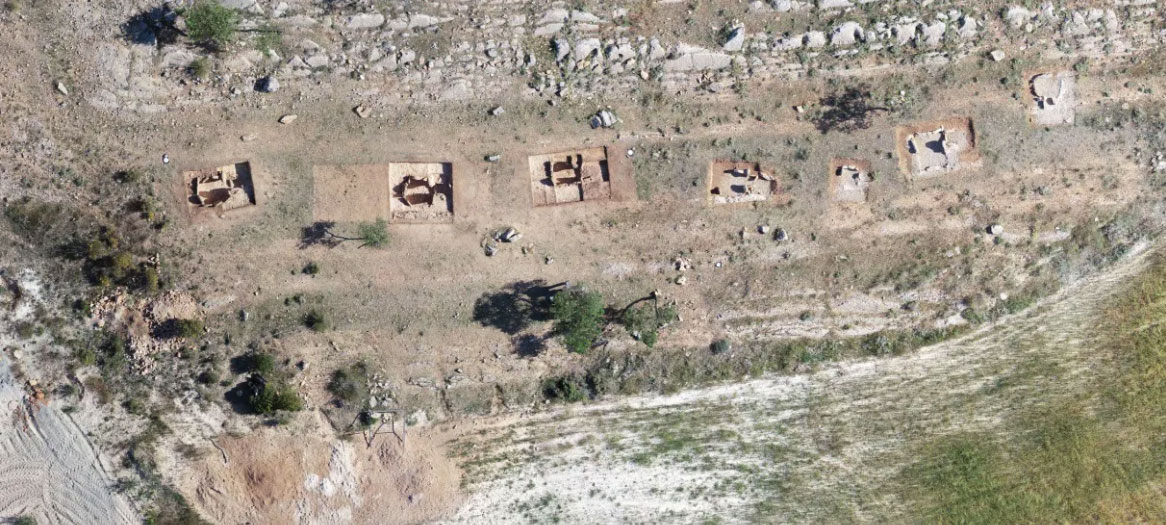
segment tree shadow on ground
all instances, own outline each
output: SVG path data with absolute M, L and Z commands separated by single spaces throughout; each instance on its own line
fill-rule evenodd
M 533 357 L 537 355 L 546 348 L 546 338 L 532 334 L 524 334 L 512 338 L 512 344 L 519 357 Z
M 159 48 L 176 43 L 182 34 L 176 25 L 177 14 L 170 5 L 165 4 L 146 9 L 135 14 L 122 24 L 121 28 L 124 38 L 130 43 L 153 46 Z
M 303 249 L 313 246 L 321 246 L 329 248 L 333 248 L 339 245 L 344 239 L 335 235 L 332 230 L 335 226 L 335 222 L 325 221 L 318 221 L 302 229 L 300 242 L 298 248 Z
M 866 86 L 855 86 L 829 95 L 820 100 L 820 105 L 825 109 L 814 121 L 816 128 L 823 134 L 833 131 L 848 133 L 869 128 L 872 122 L 872 118 L 875 113 L 888 111 L 888 108 L 871 105 L 871 93 Z
M 565 283 L 547 286 L 544 280 L 515 281 L 496 292 L 487 292 L 476 300 L 473 311 L 473 319 L 484 326 L 494 327 L 509 335 L 514 336 L 529 326 L 532 322 L 550 320 L 550 303 L 553 296 Z

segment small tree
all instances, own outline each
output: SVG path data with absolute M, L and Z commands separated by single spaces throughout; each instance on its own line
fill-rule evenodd
M 376 248 L 381 248 L 387 246 L 390 240 L 387 228 L 387 223 L 382 217 L 371 223 L 367 222 L 360 223 L 358 227 L 358 238 L 363 242 L 362 246 L 368 246 Z
M 580 288 L 570 288 L 557 293 L 554 297 L 551 309 L 554 322 L 554 331 L 563 338 L 564 345 L 571 351 L 584 354 L 601 334 L 604 320 L 604 299 L 598 292 L 589 292 Z
M 239 18 L 235 10 L 223 6 L 216 2 L 208 0 L 201 0 L 186 11 L 186 24 L 188 37 L 198 43 L 212 46 L 218 49 L 224 48 L 233 38 L 238 26 Z

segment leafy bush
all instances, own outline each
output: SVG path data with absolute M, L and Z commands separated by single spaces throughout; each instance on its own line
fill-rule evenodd
M 319 332 L 326 331 L 330 326 L 328 320 L 324 314 L 316 310 L 312 310 L 305 316 L 304 321 L 305 326 L 314 331 Z
M 257 386 L 249 400 L 250 407 L 256 414 L 269 415 L 279 411 L 298 411 L 303 408 L 303 404 L 297 393 L 288 385 L 264 381 L 260 380 L 262 386 Z
M 726 353 L 731 350 L 732 347 L 731 342 L 726 339 L 718 339 L 712 343 L 711 350 L 714 355 L 718 355 Z
M 221 49 L 227 45 L 234 36 L 238 26 L 239 18 L 236 12 L 215 2 L 207 0 L 200 0 L 185 12 L 187 32 L 188 36 L 197 43 L 208 45 Z
M 160 280 L 158 272 L 154 267 L 145 267 L 142 272 L 145 288 L 147 292 L 152 293 L 158 292 L 160 288 Z
M 174 323 L 175 333 L 178 337 L 187 338 L 192 338 L 201 336 L 204 332 L 205 328 L 203 323 L 201 320 L 193 319 L 176 319 Z
M 310 275 L 317 275 L 320 271 L 319 265 L 315 262 L 310 262 L 303 268 L 302 273 Z
M 22 515 L 13 519 L 12 522 L 13 525 L 36 525 L 37 521 L 34 517 L 26 515 Z
M 276 365 L 275 357 L 271 354 L 262 352 L 253 352 L 243 356 L 242 362 L 242 368 L 247 372 L 257 373 L 263 376 L 269 376 L 275 371 Z
M 363 242 L 362 246 L 367 246 L 377 248 L 382 248 L 389 244 L 390 238 L 387 229 L 387 222 L 383 219 L 377 219 L 377 221 L 371 223 L 367 222 L 360 223 L 358 226 L 358 238 Z
M 192 61 L 187 68 L 188 73 L 193 77 L 200 79 L 205 79 L 209 77 L 211 72 L 211 65 L 208 59 L 204 57 L 199 57 Z
M 554 321 L 554 332 L 562 337 L 564 344 L 570 351 L 584 354 L 601 334 L 604 317 L 604 299 L 599 293 L 586 291 L 580 288 L 571 288 L 558 292 L 554 297 L 551 310 Z
M 570 402 L 577 402 L 585 400 L 589 398 L 588 390 L 584 379 L 573 376 L 565 376 L 546 380 L 543 384 L 543 393 L 546 398 L 553 401 Z
M 198 375 L 197 379 L 200 384 L 209 385 L 217 383 L 220 379 L 220 375 L 215 369 L 209 369 L 202 372 Z
M 338 399 L 349 405 L 356 406 L 361 406 L 368 397 L 368 374 L 367 365 L 362 362 L 349 367 L 335 370 L 327 386 L 328 391 Z
M 658 331 L 660 327 L 677 319 L 675 308 L 671 306 L 659 307 L 654 304 L 644 304 L 639 306 L 628 308 L 624 313 L 622 321 L 629 333 L 636 339 L 642 342 L 649 347 L 654 347 L 658 337 Z
M 97 364 L 97 353 L 91 346 L 84 346 L 79 348 L 74 351 L 74 355 L 78 362 L 83 366 L 91 366 Z

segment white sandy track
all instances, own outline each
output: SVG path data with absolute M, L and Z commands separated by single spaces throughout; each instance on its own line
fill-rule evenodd
M 868 359 L 827 365 L 813 374 L 769 377 L 661 396 L 640 396 L 558 409 L 527 417 L 483 421 L 454 441 L 452 450 L 466 469 L 469 497 L 448 523 L 701 523 L 711 519 L 719 523 L 889 523 L 904 521 L 903 506 L 884 488 L 914 459 L 919 443 L 953 432 L 990 430 L 1015 411 L 1055 401 L 1099 380 L 1089 369 L 1096 362 L 1094 318 L 1121 284 L 1142 267 L 1148 251 L 1141 245 L 1134 255 L 1107 272 L 1086 279 L 1022 313 L 967 335 L 902 357 Z
M 125 497 L 115 492 L 110 478 L 98 461 L 97 453 L 69 416 L 50 406 L 32 406 L 27 403 L 23 385 L 13 377 L 7 363 L 0 363 L 0 403 L 9 417 L 0 430 L 0 517 L 32 516 L 41 524 L 113 525 L 139 523 L 140 519 Z

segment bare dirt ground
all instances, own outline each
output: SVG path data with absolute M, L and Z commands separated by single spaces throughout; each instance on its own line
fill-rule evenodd
M 202 443 L 187 457 L 170 458 L 177 463 L 168 468 L 175 473 L 176 488 L 192 497 L 193 503 L 214 523 L 287 523 L 310 524 L 348 523 L 405 523 L 428 522 L 444 514 L 458 502 L 460 473 L 454 463 L 433 447 L 425 432 L 405 436 L 404 444 L 395 435 L 379 435 L 370 445 L 360 436 L 337 440 L 321 417 L 314 432 L 310 428 L 293 435 L 278 429 L 262 430 L 243 436 L 223 436 L 216 439 L 214 446 Z

